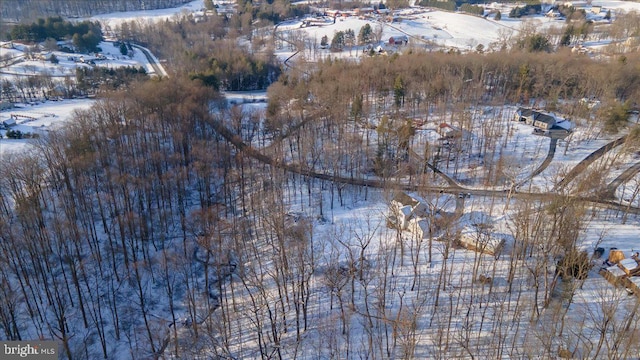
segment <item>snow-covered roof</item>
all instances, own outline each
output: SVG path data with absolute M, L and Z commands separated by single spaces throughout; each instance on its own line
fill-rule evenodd
M 402 207 L 399 210 L 405 217 L 409 217 L 411 215 L 412 211 L 412 207 L 410 205 L 406 205 Z
M 605 270 L 615 277 L 619 277 L 627 275 L 626 274 L 623 270 L 616 266 L 610 266 L 612 267 L 607 267 Z
M 638 268 L 638 264 L 635 259 L 627 258 L 622 260 L 617 264 L 628 274 L 632 271 Z
M 428 220 L 423 218 L 417 219 L 418 218 L 414 218 L 409 221 L 408 229 L 414 232 L 419 228 L 423 233 L 427 233 L 429 230 L 429 222 Z
M 459 240 L 461 244 L 469 249 L 480 251 L 486 253 L 495 253 L 505 244 L 505 240 L 490 233 L 476 230 L 476 229 L 469 227 L 464 227 L 460 234 Z
M 628 278 L 630 282 L 634 284 L 636 287 L 640 288 L 640 277 L 634 276 Z

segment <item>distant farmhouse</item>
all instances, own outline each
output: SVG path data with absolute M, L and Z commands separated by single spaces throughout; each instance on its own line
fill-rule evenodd
M 442 138 L 446 140 L 455 139 L 460 139 L 464 141 L 470 141 L 475 137 L 473 133 L 467 130 L 459 128 L 449 124 L 445 123 L 441 123 L 438 127 L 438 131 Z
M 389 45 L 406 45 L 408 42 L 409 41 L 407 36 L 405 35 L 401 35 L 403 36 L 391 36 L 388 41 Z

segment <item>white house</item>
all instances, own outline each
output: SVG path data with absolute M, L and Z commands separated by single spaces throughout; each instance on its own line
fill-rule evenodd
M 428 220 L 423 218 L 411 218 L 408 223 L 407 229 L 412 233 L 419 239 L 425 239 L 429 237 L 430 224 Z
M 401 230 L 407 229 L 407 225 L 413 214 L 413 207 L 411 203 L 405 204 L 406 203 L 395 199 L 391 201 L 390 208 L 390 213 L 389 220 L 392 226 L 394 226 Z

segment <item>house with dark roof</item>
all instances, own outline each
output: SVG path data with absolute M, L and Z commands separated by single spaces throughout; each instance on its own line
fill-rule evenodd
M 552 128 L 555 124 L 556 120 L 555 116 L 543 113 L 537 112 L 536 111 L 537 114 L 534 118 L 533 126 L 544 130 L 548 130 Z
M 527 124 L 543 130 L 548 130 L 552 128 L 557 122 L 556 117 L 552 114 L 527 108 L 519 108 L 516 112 L 515 116 L 515 120 L 523 122 Z
M 516 112 L 515 116 L 515 120 L 517 121 L 524 122 L 529 125 L 533 125 L 535 115 L 533 110 L 529 108 L 519 108 Z

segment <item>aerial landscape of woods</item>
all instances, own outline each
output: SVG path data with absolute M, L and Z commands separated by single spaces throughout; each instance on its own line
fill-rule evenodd
M 28 151 L 0 153 L 0 340 L 56 340 L 63 359 L 361 359 L 637 358 L 640 354 L 640 299 L 633 289 L 634 270 L 612 281 L 598 274 L 617 253 L 603 244 L 618 229 L 637 239 L 640 185 L 636 177 L 610 179 L 612 173 L 638 161 L 640 95 L 640 58 L 637 51 L 621 51 L 623 40 L 640 37 L 638 13 L 619 13 L 607 27 L 579 18 L 547 33 L 527 25 L 491 45 L 436 49 L 413 38 L 389 51 L 376 50 L 376 39 L 386 42 L 378 25 L 341 31 L 339 48 L 295 31 L 278 30 L 278 22 L 309 9 L 309 4 L 239 2 L 237 13 L 221 15 L 205 0 L 202 19 L 182 14 L 159 22 L 123 21 L 109 28 L 97 21 L 45 17 L 51 12 L 66 17 L 142 9 L 129 1 L 6 2 L 31 9 L 41 17 L 2 30 L 10 43 L 48 43 L 53 51 L 82 51 L 97 58 L 107 36 L 115 36 L 121 58 L 144 47 L 161 59 L 168 76 L 133 67 L 79 67 L 70 75 L 41 74 L 22 81 L 5 71 L 1 99 L 15 104 L 91 95 L 92 106 L 74 112 L 70 121 L 30 139 Z M 561 115 L 570 128 L 523 128 L 529 110 Z M 572 51 L 574 45 L 601 37 L 609 40 L 607 53 L 591 56 Z M 586 155 L 571 163 L 552 160 L 589 145 Z M 175 7 L 187 1 L 147 1 L 147 8 Z M 3 55 L 1 71 L 14 59 Z

